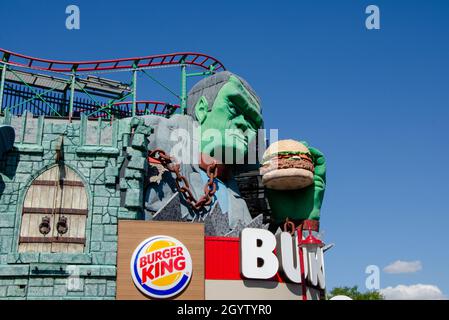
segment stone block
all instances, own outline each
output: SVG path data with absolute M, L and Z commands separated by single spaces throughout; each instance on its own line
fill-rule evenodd
M 102 216 L 102 224 L 110 224 L 111 222 L 110 216 L 107 214 L 106 214 Z
M 101 276 L 111 277 L 115 277 L 116 275 L 116 267 L 114 266 L 102 266 L 101 269 Z
M 15 214 L 11 214 L 1 213 L 0 216 L 0 228 L 10 228 L 14 227 L 15 218 Z
M 10 252 L 12 248 L 12 241 L 13 239 L 9 236 L 3 236 L 2 235 L 1 240 L 0 252 Z
M 147 150 L 148 143 L 148 139 L 146 138 L 144 134 L 140 133 L 135 133 L 132 142 L 132 147 L 136 149 L 145 150 Z
M 88 180 L 89 180 L 90 174 L 90 169 L 88 168 L 82 167 L 78 167 L 78 170 L 83 176 L 85 178 Z
M 108 206 L 109 198 L 107 197 L 95 196 L 94 199 L 94 205 L 97 206 L 105 207 Z
M 84 287 L 84 279 L 82 278 L 66 278 L 66 282 L 65 283 L 67 287 L 67 295 L 70 296 L 79 296 L 83 295 Z
M 7 293 L 7 287 L 5 286 L 0 286 L 0 298 L 2 298 L 6 297 Z
M 118 167 L 117 164 L 117 159 L 115 158 L 109 158 L 107 161 L 107 167 Z
M 24 252 L 22 253 L 12 253 L 8 255 L 8 263 L 12 264 L 15 263 L 34 263 L 39 262 L 40 256 L 40 254 L 36 252 Z
M 105 178 L 104 169 L 92 168 L 91 171 L 90 182 L 93 184 L 104 184 Z
M 99 241 L 93 241 L 91 242 L 90 251 L 100 251 L 101 249 L 101 242 Z
M 51 134 L 53 131 L 53 124 L 46 121 L 43 127 L 43 133 L 46 134 Z
M 12 285 L 14 286 L 8 286 L 7 291 L 7 296 L 10 297 L 24 297 L 25 295 L 26 290 L 26 286 Z
M 93 252 L 92 255 L 92 261 L 94 264 L 98 264 L 102 265 L 105 264 L 105 252 Z
M 95 224 L 92 226 L 91 237 L 91 241 L 102 241 L 103 239 L 103 226 L 100 224 Z
M 103 212 L 103 206 L 94 206 L 93 209 L 93 213 L 96 214 L 102 214 Z
M 39 262 L 42 263 L 49 263 L 74 264 L 89 264 L 93 261 L 90 255 L 85 253 L 41 253 L 40 255 Z
M 75 154 L 69 153 L 65 153 L 64 156 L 64 160 L 67 161 L 75 160 L 76 158 Z
M 14 277 L 21 276 L 28 276 L 29 274 L 29 265 L 0 265 L 0 276 L 10 276 Z
M 78 161 L 77 166 L 79 168 L 92 168 L 92 158 L 88 157 L 83 157 L 81 156 L 79 157 L 80 161 Z
M 53 294 L 53 287 L 41 287 L 43 286 L 35 287 L 31 287 L 31 285 L 28 289 L 28 293 L 27 294 L 28 296 L 45 297 L 52 296 Z
M 67 128 L 67 125 L 65 124 L 53 124 L 53 126 L 52 133 L 55 134 L 61 134 L 65 132 L 66 132 Z
M 102 251 L 107 252 L 108 254 L 113 252 L 117 252 L 117 242 L 113 241 L 115 242 L 103 242 L 102 245 Z
M 117 254 L 115 253 L 108 253 L 105 258 L 105 264 L 108 265 L 116 265 L 117 261 Z
M 116 291 L 116 283 L 113 281 L 108 281 L 107 284 L 106 291 L 106 295 L 108 296 L 115 297 Z
M 143 189 L 143 184 L 141 180 L 135 179 L 127 179 L 128 189 Z
M 115 185 L 116 183 L 116 177 L 114 176 L 106 176 L 105 178 L 105 182 L 103 182 L 107 185 Z
M 43 281 L 42 285 L 45 286 L 53 286 L 54 282 L 54 279 L 52 278 L 44 278 Z
M 105 286 L 106 282 L 106 279 L 102 278 L 94 277 L 90 278 L 86 278 L 85 280 L 85 284 L 87 285 L 88 284 L 104 284 Z M 99 272 L 98 274 L 100 274 Z
M 67 285 L 67 278 L 55 278 L 54 281 L 55 285 Z
M 120 207 L 120 198 L 118 197 L 111 197 L 109 200 L 109 207 Z
M 0 230 L 0 236 L 13 236 L 14 234 L 14 229 L 12 228 L 3 228 L 1 229 Z
M 108 166 L 107 168 L 106 166 L 105 172 L 106 176 L 114 176 L 114 177 L 119 175 L 119 169 L 118 167 L 114 167 Z
M 132 208 L 138 208 L 143 206 L 143 196 L 141 190 L 130 190 L 128 189 L 126 193 L 125 207 Z
M 14 283 L 14 279 L 12 278 L 0 278 L 0 286 L 4 286 L 13 285 Z
M 114 147 L 96 146 L 81 146 L 76 148 L 76 153 L 80 155 L 97 155 L 101 154 L 104 155 L 117 156 L 119 153 L 119 149 Z
M 100 277 L 101 267 L 100 265 L 86 265 L 84 266 L 80 266 L 79 271 L 79 275 L 82 277 L 87 277 L 84 279 L 92 279 L 92 277 Z
M 94 197 L 108 197 L 108 198 L 115 193 L 115 190 L 112 191 L 112 193 L 109 189 L 102 185 L 97 185 L 95 186 L 94 187 Z
M 142 157 L 133 157 L 129 163 L 128 164 L 128 168 L 140 170 L 141 171 L 145 169 L 146 163 L 146 158 Z
M 104 297 L 106 294 L 106 285 L 102 284 L 98 285 L 98 296 L 100 297 Z
M 131 147 L 127 147 L 126 150 L 127 154 L 133 158 L 133 157 L 140 158 L 146 158 L 147 152 L 145 151 L 136 149 Z
M 115 225 L 107 225 L 105 226 L 104 227 L 104 234 L 107 235 L 117 235 L 117 226 Z
M 92 162 L 92 167 L 95 168 L 105 168 L 106 166 L 106 161 L 102 160 L 96 160 Z
M 102 222 L 102 216 L 98 214 L 94 214 L 92 219 L 92 223 L 95 224 L 101 224 Z
M 20 161 L 18 166 L 17 167 L 17 173 L 26 173 L 30 174 L 32 171 L 33 164 L 32 162 L 24 161 Z
M 117 235 L 104 235 L 103 241 L 108 242 L 112 242 L 117 241 Z M 111 219 L 110 219 L 111 221 L 113 220 Z
M 17 285 L 27 285 L 28 283 L 28 279 L 26 278 L 18 278 L 14 280 L 14 284 Z
M 16 173 L 15 180 L 17 182 L 24 183 L 29 181 L 30 177 L 29 173 Z
M 76 154 L 76 152 L 78 148 L 78 147 L 74 145 L 72 145 L 65 147 L 66 154 L 67 153 Z
M 42 286 L 43 282 L 43 279 L 41 278 L 30 278 L 28 283 L 30 287 L 33 286 Z
M 125 174 L 125 178 L 128 179 L 137 179 L 141 180 L 143 177 L 143 173 L 140 171 L 135 169 L 127 168 Z
M 55 285 L 53 291 L 53 295 L 56 296 L 65 296 L 67 293 L 67 285 Z
M 97 296 L 98 292 L 98 285 L 96 284 L 85 284 L 85 296 L 89 296 L 93 297 Z
M 118 217 L 118 219 L 131 220 L 135 220 L 139 217 L 138 216 L 137 212 L 130 210 L 129 210 L 125 208 L 119 208 Z

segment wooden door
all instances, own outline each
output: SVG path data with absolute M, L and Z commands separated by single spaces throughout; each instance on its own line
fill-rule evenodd
M 86 191 L 83 183 L 79 176 L 71 169 L 63 165 L 55 165 L 43 173 L 33 181 L 26 194 L 24 201 L 22 215 L 22 221 L 19 242 L 19 252 L 61 252 L 70 253 L 83 252 L 85 244 L 85 230 L 88 211 L 88 203 Z M 40 229 L 43 218 L 48 218 L 50 230 L 47 234 L 42 233 Z M 62 223 L 65 218 L 66 224 Z

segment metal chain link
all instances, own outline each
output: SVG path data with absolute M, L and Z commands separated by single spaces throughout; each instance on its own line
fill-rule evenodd
M 207 175 L 209 179 L 204 188 L 204 195 L 197 200 L 195 198 L 192 192 L 187 178 L 180 173 L 180 164 L 172 157 L 168 155 L 162 149 L 156 149 L 149 152 L 148 157 L 149 164 L 151 158 L 159 161 L 165 169 L 176 175 L 175 181 L 177 189 L 182 195 L 190 207 L 196 211 L 200 210 L 211 203 L 214 195 L 217 189 L 217 187 L 214 179 L 217 177 L 218 171 L 217 163 L 215 161 L 207 167 Z
M 283 226 L 284 232 L 288 232 L 289 233 L 293 236 L 295 232 L 295 226 L 294 222 L 290 221 L 287 217 Z

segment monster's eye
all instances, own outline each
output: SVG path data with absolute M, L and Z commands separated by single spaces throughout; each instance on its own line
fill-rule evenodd
M 229 105 L 229 110 L 231 114 L 235 116 L 238 115 L 237 111 L 234 105 L 232 104 Z
M 246 121 L 249 129 L 256 130 L 257 128 L 255 125 L 250 119 L 246 118 L 245 119 Z

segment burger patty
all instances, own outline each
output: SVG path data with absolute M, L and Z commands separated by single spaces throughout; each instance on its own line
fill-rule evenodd
M 281 169 L 286 169 L 293 168 L 309 170 L 309 171 L 314 172 L 314 167 L 313 163 L 309 160 L 306 160 L 302 158 L 300 159 L 288 158 L 277 158 L 277 162 L 276 159 L 274 159 L 269 161 L 260 168 L 260 172 L 262 176 L 263 175 L 271 171 Z

